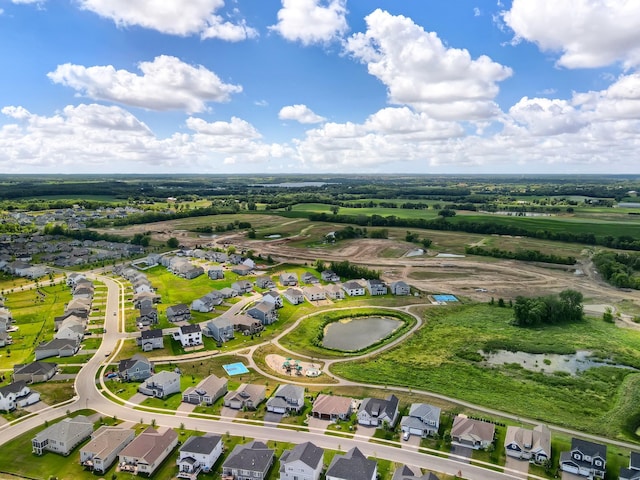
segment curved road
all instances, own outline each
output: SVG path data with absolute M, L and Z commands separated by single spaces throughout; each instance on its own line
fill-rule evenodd
M 461 473 L 466 478 L 477 480 L 503 480 L 522 477 L 520 472 L 498 472 L 492 469 L 460 462 L 453 458 L 446 458 L 419 452 L 413 447 L 398 448 L 397 443 L 381 444 L 368 442 L 369 438 L 356 435 L 352 438 L 340 438 L 326 435 L 321 431 L 310 428 L 308 432 L 282 428 L 265 427 L 261 422 L 253 422 L 209 416 L 211 419 L 189 417 L 189 412 L 172 411 L 168 414 L 161 409 L 148 409 L 154 412 L 132 409 L 137 405 L 122 400 L 114 401 L 106 397 L 112 395 L 105 387 L 101 367 L 105 367 L 110 357 L 117 354 L 121 344 L 120 340 L 129 337 L 124 331 L 124 305 L 123 286 L 121 282 L 109 277 L 92 275 L 106 284 L 108 290 L 106 308 L 105 327 L 107 331 L 97 352 L 83 367 L 77 375 L 75 384 L 76 396 L 71 401 L 48 408 L 0 427 L 0 444 L 4 444 L 47 421 L 53 421 L 68 412 L 86 408 L 93 409 L 102 415 L 127 421 L 149 423 L 154 420 L 158 425 L 204 431 L 220 434 L 228 433 L 239 436 L 282 442 L 299 443 L 311 441 L 323 448 L 346 450 L 356 446 L 366 455 L 430 469 L 453 476 Z M 512 416 L 457 400 L 427 392 L 412 390 L 482 411 L 531 423 L 537 423 L 532 420 Z M 633 445 L 592 436 L 594 439 L 633 448 Z M 421 325 L 421 318 L 413 329 L 394 342 L 399 342 Z M 584 434 L 566 429 L 555 428 L 570 434 L 591 437 Z M 252 366 L 258 370 L 251 356 L 257 345 L 250 348 L 249 356 Z M 298 324 L 302 318 L 277 337 L 276 341 Z M 359 383 L 338 380 L 345 385 L 364 385 Z M 387 390 L 410 391 L 400 387 Z M 265 372 L 260 372 L 272 378 L 281 379 Z M 95 383 L 98 377 L 100 386 Z M 495 464 L 486 466 L 495 468 Z M 376 388 L 380 385 L 369 385 Z M 326 369 L 329 362 L 325 362 Z

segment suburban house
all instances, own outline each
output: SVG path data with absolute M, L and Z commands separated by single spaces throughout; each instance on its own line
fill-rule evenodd
M 262 331 L 264 327 L 260 321 L 254 318 L 244 314 L 240 314 L 232 317 L 232 320 L 235 330 L 242 332 L 243 335 L 253 335 L 258 333 Z
M 275 457 L 275 453 L 273 449 L 269 449 L 263 442 L 257 441 L 253 441 L 243 445 L 238 444 L 228 456 L 222 466 L 222 477 L 232 478 L 235 480 L 247 480 L 266 479 L 268 471 L 274 462 Z
M 195 300 L 191 304 L 190 309 L 198 312 L 207 313 L 213 311 L 215 307 L 219 305 L 223 302 L 223 298 L 221 293 L 215 290 Z
M 206 336 L 211 337 L 221 343 L 225 342 L 234 338 L 234 326 L 232 320 L 228 317 L 223 315 L 208 322 L 205 327 L 202 333 Z
M 266 275 L 261 275 L 263 276 L 258 276 L 255 281 L 257 287 L 265 289 L 272 289 L 276 287 L 276 283 L 272 280 L 270 276 Z
M 178 443 L 178 434 L 171 428 L 162 427 L 157 430 L 150 426 L 141 433 L 119 453 L 119 461 L 122 471 L 129 472 L 136 474 L 144 473 L 150 476 L 171 453 Z
M 79 350 L 79 341 L 76 339 L 54 339 L 48 342 L 44 342 L 38 345 L 35 350 L 35 361 L 56 356 L 65 357 L 73 356 Z
M 253 269 L 252 267 L 241 263 L 241 264 L 234 265 L 231 267 L 231 271 L 236 274 L 242 276 L 248 275 L 252 273 Z
M 549 429 L 544 425 L 538 425 L 532 430 L 514 426 L 507 427 L 506 435 L 504 444 L 506 455 L 519 459 L 532 461 L 538 464 L 542 464 L 551 458 L 551 434 Z
M 222 267 L 220 266 L 211 266 L 207 272 L 208 277 L 212 280 L 223 279 L 224 277 L 224 271 Z
M 146 305 L 150 306 L 156 303 L 160 303 L 161 298 L 159 294 L 152 292 L 142 292 L 135 294 L 133 299 L 134 307 L 138 309 L 141 307 L 141 302 L 151 302 Z
M 426 438 L 427 436 L 434 435 L 438 433 L 441 408 L 422 403 L 413 403 L 410 408 L 408 416 L 403 416 L 400 423 L 402 432 L 408 433 L 410 435 L 416 435 L 422 438 Z
M 68 312 L 60 316 L 54 318 L 54 331 L 58 331 L 62 325 L 68 321 L 73 321 L 73 323 L 81 323 L 85 324 L 88 320 L 88 314 L 80 314 L 72 312 Z
M 227 386 L 228 382 L 226 378 L 219 378 L 214 375 L 210 375 L 201 381 L 197 386 L 188 388 L 183 392 L 182 401 L 188 403 L 199 405 L 202 404 L 211 405 L 219 398 L 220 398 L 227 393 Z
M 239 280 L 231 284 L 231 288 L 236 291 L 238 295 L 243 295 L 243 294 L 251 292 L 253 290 L 253 286 L 251 282 L 247 280 Z
M 331 270 L 325 270 L 321 272 L 321 278 L 323 281 L 332 282 L 337 283 L 335 282 L 340 282 L 340 278 L 336 273 Z
M 146 330 L 142 331 L 140 336 L 136 338 L 137 345 L 141 347 L 144 352 L 148 352 L 155 349 L 159 349 L 164 348 L 163 337 L 163 333 L 162 329 L 153 329 L 151 330 Z
M 284 451 L 280 458 L 279 480 L 319 480 L 323 465 L 324 450 L 310 442 L 306 442 L 301 444 L 296 445 L 293 449 Z
M 85 327 L 84 322 L 80 321 L 72 321 L 69 317 L 61 324 L 57 332 L 54 333 L 54 339 L 68 339 L 75 340 L 79 342 L 83 340 L 85 332 Z
M 343 283 L 342 287 L 345 292 L 350 296 L 361 296 L 365 295 L 365 287 L 358 282 L 353 280 Z
M 375 480 L 377 475 L 377 462 L 366 458 L 362 452 L 356 446 L 344 454 L 336 454 L 333 458 L 326 472 L 325 476 L 326 480 Z
M 191 313 L 189 307 L 185 304 L 178 304 L 167 308 L 166 313 L 168 321 L 173 322 L 187 321 L 191 319 Z
M 23 381 L 30 383 L 44 382 L 52 378 L 57 372 L 57 363 L 42 362 L 36 361 L 28 364 L 20 364 L 14 365 L 13 380 L 14 382 Z
M 25 407 L 37 403 L 40 399 L 40 393 L 31 391 L 24 380 L 21 380 L 16 382 L 0 387 L 0 411 L 10 412 L 19 407 Z
M 277 312 L 274 304 L 262 301 L 262 302 L 257 303 L 251 308 L 247 310 L 247 314 L 252 317 L 256 319 L 260 320 L 263 325 L 269 325 L 275 322 L 278 318 Z
M 640 480 L 640 453 L 631 451 L 630 455 L 629 468 L 621 467 L 619 473 L 619 480 Z
M 391 394 L 385 400 L 370 397 L 363 400 L 357 414 L 358 422 L 360 425 L 382 427 L 385 423 L 392 427 L 395 425 L 399 412 L 398 407 L 399 403 L 398 399 L 395 395 Z
M 494 442 L 495 425 L 492 423 L 471 419 L 464 415 L 459 415 L 455 416 L 451 430 L 452 443 L 462 446 L 469 447 L 473 449 L 485 449 Z
M 38 455 L 42 455 L 45 450 L 64 455 L 69 455 L 74 448 L 90 436 L 93 431 L 93 422 L 83 415 L 79 415 L 72 418 L 68 417 L 55 424 L 48 427 L 37 434 L 32 440 L 32 452 Z
M 424 474 L 423 475 L 420 469 L 403 465 L 396 468 L 392 477 L 392 480 L 440 480 L 437 476 L 431 472 Z
M 134 354 L 131 358 L 120 360 L 118 367 L 118 376 L 124 381 L 143 381 L 150 377 L 153 373 L 153 363 L 147 359 L 148 358 L 141 354 Z
M 292 305 L 296 305 L 300 304 L 304 302 L 304 296 L 303 292 L 299 289 L 295 288 L 288 288 L 283 294 L 284 298 L 286 298 Z
M 279 283 L 283 286 L 297 286 L 298 284 L 298 279 L 297 274 L 293 273 L 290 273 L 284 272 L 279 275 Z
M 333 284 L 329 284 L 331 285 L 326 285 L 323 287 L 326 293 L 326 294 L 330 299 L 335 300 L 344 299 L 345 297 L 345 292 L 340 286 Z
M 326 291 L 322 288 L 318 286 L 308 286 L 303 288 L 303 292 L 305 297 L 310 301 L 315 301 L 322 300 L 326 299 Z
M 387 295 L 387 285 L 382 281 L 378 279 L 368 279 L 367 282 L 367 289 L 372 296 L 383 295 Z
M 560 470 L 587 477 L 590 479 L 597 478 L 604 478 L 606 467 L 606 459 L 607 449 L 606 445 L 599 444 L 581 439 L 572 438 L 571 446 L 571 450 L 567 452 L 561 452 L 560 457 Z
M 301 276 L 301 280 L 303 283 L 310 284 L 317 284 L 321 281 L 316 276 L 309 272 L 304 272 Z
M 150 377 L 141 385 L 138 387 L 138 391 L 146 395 L 161 398 L 165 398 L 174 393 L 180 392 L 180 374 L 172 371 L 162 371 Z
M 262 385 L 242 384 L 237 390 L 228 392 L 224 398 L 224 406 L 234 409 L 240 410 L 243 409 L 254 409 L 265 399 L 266 391 L 266 387 Z
M 346 420 L 351 416 L 353 400 L 346 397 L 323 394 L 319 394 L 314 401 L 312 408 L 312 416 L 321 419 L 335 421 L 339 419 L 342 420 Z
M 232 298 L 238 296 L 238 291 L 234 290 L 235 289 L 228 287 L 226 287 L 219 290 L 220 295 L 225 299 L 230 298 Z
M 139 309 L 140 315 L 137 317 L 136 322 L 139 325 L 145 326 L 154 325 L 158 323 L 158 310 L 154 307 L 143 307 Z
M 411 291 L 410 286 L 403 281 L 396 281 L 391 283 L 390 288 L 391 289 L 391 293 L 395 295 L 410 295 Z
M 182 347 L 191 347 L 198 346 L 203 344 L 202 337 L 202 332 L 201 328 L 199 324 L 190 324 L 181 326 L 177 331 L 173 333 L 174 340 L 180 341 Z
M 304 406 L 304 387 L 290 384 L 285 384 L 279 386 L 275 393 L 269 398 L 266 405 L 267 411 L 277 413 L 299 412 Z
M 178 466 L 178 478 L 185 478 L 190 480 L 194 480 L 201 471 L 207 473 L 211 470 L 222 453 L 223 447 L 222 438 L 218 435 L 208 433 L 203 436 L 190 436 L 180 448 L 176 462 Z
M 95 472 L 103 474 L 111 466 L 118 456 L 118 454 L 135 438 L 135 430 L 127 429 L 116 427 L 102 426 L 91 435 L 91 441 L 81 448 L 80 453 L 80 464 Z
M 274 290 L 270 290 L 270 291 L 263 293 L 263 302 L 271 303 L 272 304 L 277 308 L 282 308 L 283 306 L 283 301 L 281 296 L 280 293 Z

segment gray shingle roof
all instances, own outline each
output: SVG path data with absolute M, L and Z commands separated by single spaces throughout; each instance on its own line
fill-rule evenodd
M 297 445 L 291 450 L 287 450 L 281 455 L 281 464 L 294 462 L 299 460 L 310 467 L 314 469 L 323 461 L 324 450 L 310 442 L 307 442 Z
M 258 441 L 254 441 L 244 445 L 237 445 L 223 464 L 223 468 L 241 469 L 246 470 L 264 472 L 270 465 L 275 455 L 273 450 L 268 448 L 264 443 Z
M 184 452 L 202 454 L 210 454 L 222 440 L 219 435 L 207 434 L 203 436 L 190 436 L 187 440 L 180 448 L 180 452 Z
M 377 466 L 375 461 L 367 459 L 356 446 L 343 455 L 335 455 L 325 475 L 346 480 L 371 480 L 375 471 Z

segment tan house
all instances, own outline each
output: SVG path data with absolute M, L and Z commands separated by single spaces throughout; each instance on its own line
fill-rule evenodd
M 510 425 L 507 429 L 504 444 L 506 455 L 523 460 L 529 460 L 539 464 L 542 464 L 551 458 L 551 434 L 549 429 L 544 425 L 538 425 L 532 430 Z
M 484 449 L 493 443 L 495 432 L 495 425 L 492 423 L 471 419 L 464 415 L 457 415 L 454 419 L 451 431 L 452 443 L 457 445 L 469 447 L 475 449 Z
M 173 429 L 167 428 L 160 428 L 157 430 L 150 426 L 139 435 L 120 452 L 119 457 L 120 467 L 121 471 L 131 472 L 135 474 L 144 473 L 151 476 L 156 469 L 172 451 L 177 446 L 178 440 L 178 435 Z
M 118 455 L 135 437 L 135 430 L 116 427 L 102 426 L 91 435 L 91 441 L 84 446 L 80 451 L 80 463 L 94 472 L 104 473 L 113 463 L 116 459 Z
M 334 421 L 339 420 L 345 420 L 349 418 L 352 412 L 352 408 L 353 400 L 350 398 L 324 394 L 319 394 L 314 401 L 312 409 L 312 416 L 316 418 Z

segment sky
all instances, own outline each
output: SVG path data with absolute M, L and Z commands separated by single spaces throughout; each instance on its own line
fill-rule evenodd
M 640 0 L 0 0 L 0 174 L 94 173 L 295 174 L 640 174 Z

